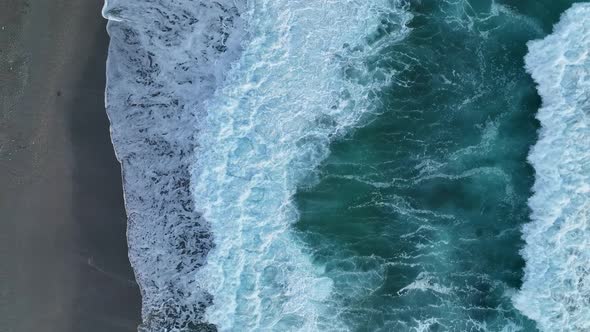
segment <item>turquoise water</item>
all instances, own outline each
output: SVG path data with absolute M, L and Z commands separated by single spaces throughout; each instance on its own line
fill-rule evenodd
M 333 294 L 340 306 L 338 317 L 356 331 L 536 331 L 535 324 L 514 309 L 511 298 L 522 283 L 524 260 L 519 254 L 524 245 L 521 226 L 530 221 L 527 203 L 534 180 L 534 171 L 526 161 L 530 147 L 536 142 L 539 124 L 534 117 L 541 103 L 534 84 L 524 67 L 527 41 L 545 36 L 562 13 L 573 1 L 424 1 L 413 1 L 409 9 L 414 16 L 409 26 L 412 30 L 408 37 L 367 60 L 367 66 L 395 73 L 394 84 L 369 97 L 379 108 L 371 123 L 355 130 L 345 138 L 331 145 L 331 154 L 318 169 L 319 183 L 300 189 L 295 199 L 301 216 L 296 227 L 309 248 L 314 260 L 334 282 Z M 388 38 L 384 31 L 378 38 Z

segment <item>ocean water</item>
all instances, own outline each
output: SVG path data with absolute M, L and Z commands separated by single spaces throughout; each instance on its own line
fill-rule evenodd
M 108 0 L 103 11 L 111 38 L 106 102 L 116 154 L 122 165 L 128 221 L 129 255 L 143 294 L 142 331 L 579 331 L 589 330 L 587 233 L 590 162 L 582 150 L 588 139 L 589 5 L 577 5 L 560 17 L 576 1 L 424 0 L 327 1 L 303 0 L 201 1 L 187 0 Z

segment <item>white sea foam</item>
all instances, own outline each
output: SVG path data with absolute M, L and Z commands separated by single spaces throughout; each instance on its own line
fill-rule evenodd
M 526 245 L 522 253 L 526 260 L 525 279 L 521 291 L 513 298 L 516 307 L 538 323 L 540 329 L 546 331 L 590 331 L 590 155 L 589 150 L 590 137 L 590 3 L 575 5 L 564 14 L 551 35 L 542 40 L 529 42 L 529 52 L 526 58 L 526 67 L 538 84 L 538 90 L 544 102 L 537 116 L 542 125 L 539 140 L 531 152 L 529 159 L 536 171 L 534 194 L 529 203 L 532 210 L 532 222 L 526 225 L 523 229 Z
M 402 295 L 408 292 L 415 291 L 430 291 L 435 292 L 441 294 L 449 294 L 453 291 L 452 287 L 443 286 L 436 282 L 436 278 L 430 274 L 426 272 L 421 272 L 416 278 L 413 282 L 402 288 L 398 291 L 398 295 Z
M 240 2 L 231 0 L 203 1 L 189 0 L 111 0 L 105 3 L 103 15 L 109 20 L 108 31 L 111 38 L 107 68 L 106 106 L 111 123 L 111 134 L 117 157 L 122 165 L 124 190 L 128 221 L 129 256 L 142 292 L 142 331 L 185 331 L 189 327 L 198 327 L 203 321 L 204 308 L 211 302 L 211 297 L 194 283 L 193 274 L 204 262 L 207 253 L 212 244 L 208 225 L 195 211 L 189 184 L 190 178 L 189 169 L 194 162 L 194 154 L 196 129 L 205 114 L 203 102 L 212 96 L 233 61 L 238 60 L 245 34 L 240 16 Z
M 405 7 L 395 0 L 358 1 L 252 0 L 243 16 L 250 39 L 224 85 L 207 104 L 207 119 L 199 134 L 198 160 L 194 168 L 193 192 L 196 205 L 211 226 L 215 247 L 210 252 L 205 266 L 198 271 L 195 281 L 213 296 L 213 305 L 207 309 L 207 319 L 223 331 L 311 331 L 347 330 L 337 320 L 337 306 L 331 298 L 332 280 L 323 275 L 322 268 L 314 263 L 289 227 L 299 217 L 291 199 L 297 186 L 314 183 L 314 168 L 329 154 L 329 142 L 360 122 L 366 112 L 371 110 L 372 93 L 390 83 L 392 73 L 381 73 L 364 62 L 383 47 L 402 39 L 407 33 L 406 23 L 411 17 Z

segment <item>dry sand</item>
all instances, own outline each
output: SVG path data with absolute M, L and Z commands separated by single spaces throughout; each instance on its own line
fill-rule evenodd
M 100 16 L 101 0 L 0 0 L 0 332 L 7 332 L 96 332 L 135 331 L 140 319 L 140 297 L 128 260 L 125 234 L 126 224 L 121 187 L 120 169 L 113 152 L 108 131 L 108 122 L 104 108 L 105 61 L 108 42 L 104 21 Z

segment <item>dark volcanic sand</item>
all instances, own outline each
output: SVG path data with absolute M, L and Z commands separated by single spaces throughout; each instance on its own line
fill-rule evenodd
M 140 319 L 140 297 L 128 259 L 125 234 L 126 222 L 121 186 L 120 169 L 111 146 L 104 104 L 105 64 L 108 40 L 100 13 L 102 0 L 1 0 L 0 5 L 0 320 L 0 332 L 46 332 L 104 332 L 135 331 Z

